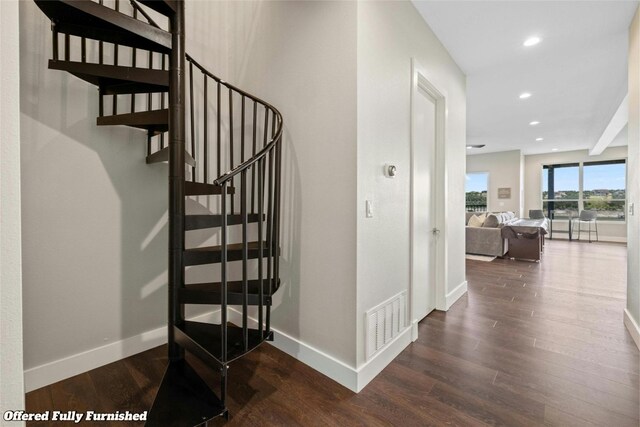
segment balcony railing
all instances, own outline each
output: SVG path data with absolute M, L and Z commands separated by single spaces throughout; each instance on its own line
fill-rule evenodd
M 484 212 L 488 209 L 486 203 L 484 204 L 471 203 L 467 203 L 466 206 L 466 211 L 469 212 Z

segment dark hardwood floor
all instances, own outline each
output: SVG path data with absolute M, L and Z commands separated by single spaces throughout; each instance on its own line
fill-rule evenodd
M 639 426 L 639 353 L 621 320 L 625 304 L 626 246 L 614 244 L 548 241 L 541 264 L 499 259 L 492 262 L 467 261 L 468 293 L 447 312 L 434 312 L 419 324 L 419 340 L 412 344 L 359 394 L 353 393 L 267 344 L 232 365 L 229 395 L 230 425 L 358 425 L 362 426 L 385 425 L 417 426 L 434 425 L 482 426 L 487 425 L 520 426 Z M 55 410 L 142 411 L 150 407 L 166 363 L 164 346 L 154 349 L 26 394 L 29 411 Z M 212 425 L 224 425 L 224 420 L 218 420 Z

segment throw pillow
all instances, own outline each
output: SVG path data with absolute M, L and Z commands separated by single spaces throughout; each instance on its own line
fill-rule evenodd
M 469 227 L 481 227 L 483 226 L 483 222 L 481 218 L 477 215 L 474 215 L 470 217 L 468 224 Z
M 490 228 L 494 228 L 498 227 L 501 221 L 500 220 L 496 214 L 489 214 L 484 222 L 483 227 Z

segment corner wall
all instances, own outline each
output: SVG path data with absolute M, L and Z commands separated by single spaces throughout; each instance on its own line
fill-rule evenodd
M 446 97 L 447 113 L 445 135 L 445 213 L 446 225 L 441 234 L 445 240 L 445 259 L 437 261 L 445 269 L 444 288 L 452 301 L 465 286 L 464 225 L 464 202 L 466 126 L 466 78 L 411 2 L 358 2 L 358 61 L 357 210 L 357 324 L 358 370 L 369 369 L 365 359 L 365 312 L 371 308 L 403 291 L 408 291 L 410 284 L 410 237 L 411 109 L 411 61 L 413 57 L 424 68 L 427 77 Z M 386 163 L 397 165 L 398 174 L 394 179 L 385 178 L 382 171 Z M 373 200 L 374 218 L 365 218 L 365 200 Z M 399 345 L 394 352 L 403 348 Z
M 640 37 L 640 10 L 637 10 L 629 30 L 629 53 L 628 62 L 629 66 L 628 81 L 629 114 L 628 131 L 628 142 L 627 193 L 628 203 L 634 205 L 634 215 L 628 215 L 627 227 L 628 239 L 627 300 L 627 308 L 625 312 L 625 324 L 640 349 L 640 331 L 638 327 L 640 320 L 640 171 Z
M 285 128 L 283 142 L 282 247 L 281 272 L 283 285 L 274 296 L 272 327 L 277 331 L 275 345 L 331 377 L 333 368 L 352 376 L 355 365 L 356 247 L 356 45 L 356 2 L 288 1 L 251 1 L 247 2 L 193 2 L 187 4 L 187 46 L 208 46 L 208 50 L 198 48 L 194 58 L 226 80 L 274 105 L 283 115 Z M 353 380 L 337 374 L 343 384 Z
M 21 232 L 20 175 L 20 142 L 19 97 L 20 72 L 19 61 L 19 10 L 17 1 L 1 1 L 0 6 L 0 50 L 2 57 L 0 64 L 0 143 L 0 313 L 0 412 L 24 409 L 22 291 Z M 21 422 L 14 425 L 25 425 Z
M 522 172 L 522 155 L 520 150 L 482 154 L 467 155 L 466 160 L 467 164 L 466 169 L 466 173 L 477 172 L 489 172 L 488 193 L 488 211 L 510 211 L 515 212 L 517 216 L 527 216 L 521 211 L 522 199 L 522 192 L 523 182 L 521 178 Z M 505 188 L 503 187 L 511 188 L 511 199 L 498 199 L 498 188 Z

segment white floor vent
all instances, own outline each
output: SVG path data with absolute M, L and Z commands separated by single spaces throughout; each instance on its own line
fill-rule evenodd
M 366 334 L 365 332 L 366 346 L 366 358 L 369 359 L 388 343 L 392 341 L 406 326 L 406 315 L 407 293 L 404 291 L 366 312 L 365 316 Z

